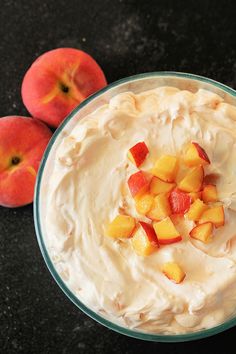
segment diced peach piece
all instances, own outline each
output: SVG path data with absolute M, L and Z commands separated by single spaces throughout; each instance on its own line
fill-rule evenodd
M 135 203 L 136 209 L 139 213 L 144 215 L 148 213 L 151 209 L 154 202 L 154 196 L 150 194 L 144 194 L 140 196 L 135 198 Z
M 200 165 L 205 165 L 210 164 L 210 161 L 208 156 L 205 151 L 199 144 L 195 142 L 191 142 L 188 146 L 184 155 L 184 161 L 187 166 L 192 167 Z
M 191 197 L 186 193 L 177 189 L 172 190 L 169 197 L 169 201 L 171 208 L 172 214 L 182 214 L 186 213 L 189 209 L 191 204 Z
M 154 199 L 154 201 L 151 210 L 147 213 L 147 217 L 153 220 L 161 220 L 170 215 L 171 213 L 170 202 L 169 204 L 168 195 L 166 194 L 158 194 Z
M 133 197 L 142 195 L 143 194 L 147 192 L 149 188 L 149 185 L 150 183 L 145 174 L 143 171 L 138 171 L 130 176 L 128 180 L 128 184 L 131 194 Z
M 136 253 L 141 256 L 147 256 L 154 252 L 159 246 L 158 240 L 154 230 L 152 226 L 150 224 L 143 222 L 140 221 L 136 230 L 131 240 L 132 245 Z
M 218 200 L 217 190 L 215 185 L 208 184 L 210 185 L 205 185 L 202 192 L 202 200 L 207 203 L 210 202 L 217 202 Z
M 173 182 L 175 179 L 177 174 L 178 168 L 178 159 L 174 156 L 168 155 L 164 155 L 159 158 L 156 162 L 154 167 L 152 170 L 153 175 L 167 182 Z
M 186 176 L 181 180 L 178 186 L 178 188 L 186 192 L 199 192 L 201 189 L 204 176 L 204 171 L 202 166 L 198 166 L 188 172 Z
M 200 241 L 204 243 L 209 243 L 210 240 L 211 242 L 212 237 L 213 225 L 211 222 L 207 222 L 198 225 L 192 229 L 189 235 L 193 238 Z
M 204 223 L 209 222 L 213 223 L 216 228 L 217 228 L 224 225 L 224 219 L 225 221 L 224 213 L 224 209 L 222 205 L 218 206 L 215 206 L 208 209 L 203 213 L 199 220 L 200 225 L 201 224 Z
M 191 203 L 192 203 L 198 199 L 202 199 L 202 192 L 200 191 L 198 192 L 192 192 L 188 193 L 191 199 Z
M 169 244 L 177 242 L 182 240 L 182 238 L 179 233 L 176 229 L 173 223 L 169 217 L 167 217 L 161 221 L 152 223 L 159 242 L 161 244 Z
M 156 195 L 162 193 L 167 193 L 171 191 L 176 185 L 175 183 L 169 183 L 164 181 L 159 178 L 154 176 L 151 181 L 150 186 L 150 191 L 151 193 Z
M 106 235 L 113 238 L 127 238 L 131 236 L 133 231 L 134 231 L 135 225 L 135 219 L 130 216 L 124 215 L 119 215 L 115 217 L 115 218 L 108 226 L 106 230 Z
M 130 161 L 138 167 L 143 163 L 149 151 L 145 142 L 139 142 L 131 148 L 129 149 L 128 153 L 128 157 Z
M 187 214 L 188 219 L 194 221 L 198 221 L 203 213 L 205 211 L 209 208 L 208 207 L 204 202 L 199 199 L 197 199 L 190 207 L 190 208 Z
M 182 268 L 181 269 L 180 265 L 175 262 L 168 262 L 164 264 L 162 268 L 162 272 L 171 280 L 175 283 L 177 284 L 181 283 L 184 279 L 186 275 Z

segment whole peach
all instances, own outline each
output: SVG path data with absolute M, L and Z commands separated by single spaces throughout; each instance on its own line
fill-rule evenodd
M 33 199 L 35 182 L 39 164 L 45 149 L 52 135 L 52 134 L 48 127 L 41 122 L 32 118 L 17 116 L 9 116 L 0 118 L 0 206 L 17 207 L 31 203 Z
M 45 53 L 38 58 L 27 71 L 23 80 L 21 93 L 24 104 L 33 117 L 37 118 L 45 122 L 50 126 L 57 127 L 72 110 L 86 98 L 98 90 L 104 87 L 107 83 L 103 71 L 93 58 L 83 51 L 71 48 L 58 48 Z

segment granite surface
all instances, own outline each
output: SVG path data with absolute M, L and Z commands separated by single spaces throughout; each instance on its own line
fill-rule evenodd
M 236 89 L 236 7 L 234 1 L 182 1 L 92 0 L 88 1 L 78 0 L 33 0 L 0 0 L 0 68 L 1 76 L 0 95 L 0 116 L 15 114 L 27 115 L 20 96 L 21 81 L 25 71 L 38 55 L 54 47 L 71 46 L 85 50 L 95 57 L 104 70 L 109 82 L 137 73 L 159 70 L 175 70 L 204 75 L 220 81 Z M 0 353 L 44 354 L 49 353 L 80 354 L 109 353 L 156 353 L 166 354 L 183 353 L 233 353 L 229 346 L 236 336 L 236 328 L 207 339 L 190 343 L 169 344 L 145 342 L 123 336 L 101 326 L 78 310 L 65 296 L 53 280 L 47 269 L 42 257 L 36 240 L 32 215 L 32 205 L 17 209 L 8 209 L 0 207 Z

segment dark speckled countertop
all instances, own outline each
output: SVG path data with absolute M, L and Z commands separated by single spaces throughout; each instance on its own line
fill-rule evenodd
M 20 98 L 21 81 L 25 71 L 38 55 L 54 47 L 69 46 L 83 49 L 95 57 L 103 68 L 109 82 L 137 73 L 159 70 L 175 70 L 204 75 L 236 88 L 236 6 L 234 1 L 182 1 L 92 0 L 88 1 L 76 0 L 17 0 L 0 0 L 0 70 L 1 74 L 0 97 L 0 116 L 15 114 L 27 115 Z M 53 280 L 45 265 L 36 240 L 32 214 L 32 205 L 17 209 L 8 209 L 0 207 L 0 353 L 32 354 L 37 353 L 89 354 L 100 353 L 158 353 L 162 354 L 187 353 L 233 353 L 229 346 L 236 336 L 236 327 L 214 337 L 195 342 L 174 344 L 152 343 L 132 339 L 113 332 L 96 323 L 81 312 L 68 300 Z

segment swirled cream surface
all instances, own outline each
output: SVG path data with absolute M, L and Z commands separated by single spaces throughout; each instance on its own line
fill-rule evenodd
M 215 326 L 236 313 L 236 108 L 226 103 L 220 96 L 201 89 L 195 93 L 179 90 L 173 87 L 161 87 L 138 95 L 128 92 L 117 95 L 106 104 L 88 116 L 77 122 L 73 129 L 65 134 L 57 149 L 48 181 L 44 224 L 46 245 L 57 270 L 72 292 L 87 306 L 111 321 L 130 328 L 155 333 L 185 333 Z M 194 226 L 193 222 L 186 220 L 176 225 L 183 238 L 181 242 L 164 246 L 150 256 L 140 257 L 132 249 L 130 240 L 114 240 L 105 236 L 105 227 L 119 212 L 124 212 L 139 219 L 147 221 L 145 217 L 137 213 L 133 200 L 127 188 L 127 178 L 138 169 L 127 158 L 127 150 L 139 141 L 145 141 L 151 153 L 142 166 L 143 171 L 150 169 L 157 158 L 164 154 L 179 155 L 185 145 L 192 140 L 197 141 L 207 152 L 212 163 L 205 168 L 207 174 L 216 176 L 219 198 L 224 205 L 226 218 L 225 226 L 215 230 L 213 241 L 207 245 L 192 239 L 187 235 Z M 180 284 L 174 284 L 161 273 L 161 265 L 169 260 L 179 263 L 186 273 L 186 279 Z

